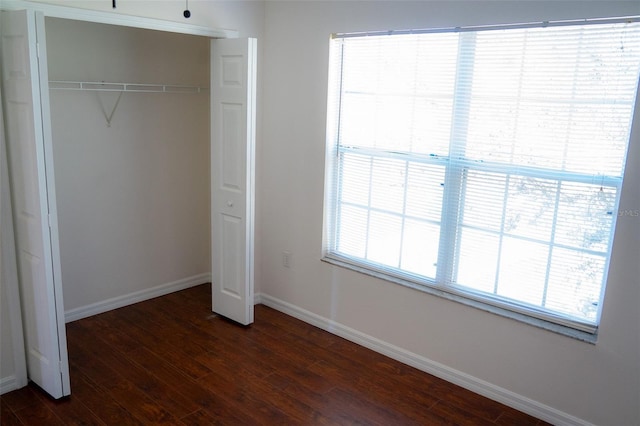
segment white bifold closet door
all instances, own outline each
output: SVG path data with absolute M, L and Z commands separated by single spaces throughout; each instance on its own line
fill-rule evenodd
M 28 11 L 2 11 L 1 21 L 2 51 L 3 99 L 6 118 L 7 144 L 13 207 L 17 259 L 26 350 L 28 378 L 37 384 L 55 399 L 70 394 L 70 386 L 60 268 L 59 247 L 55 201 L 55 181 L 53 172 L 46 50 L 43 15 Z
M 219 39 L 211 41 L 211 159 L 212 305 L 213 311 L 244 325 L 252 324 L 254 315 L 254 192 L 256 69 L 256 39 Z

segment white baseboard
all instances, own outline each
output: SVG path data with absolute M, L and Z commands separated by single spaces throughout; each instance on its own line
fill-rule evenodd
M 0 378 L 0 395 L 16 390 L 24 386 L 24 385 L 20 386 L 17 379 L 15 375 Z
M 205 273 L 194 276 L 131 293 L 69 310 L 65 312 L 65 322 L 70 322 L 136 303 L 202 284 L 211 281 L 211 273 Z
M 595 426 L 590 423 L 546 405 L 492 384 L 406 350 L 326 318 L 274 297 L 261 293 L 258 298 L 262 304 L 292 316 L 310 324 L 394 359 L 474 392 L 488 398 L 558 426 Z

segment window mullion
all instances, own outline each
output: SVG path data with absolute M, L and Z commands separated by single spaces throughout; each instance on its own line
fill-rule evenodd
M 436 281 L 442 285 L 447 285 L 454 282 L 455 259 L 457 248 L 459 222 L 462 218 L 461 199 L 465 171 L 466 167 L 461 163 L 464 158 L 469 118 L 471 94 L 471 81 L 473 77 L 473 69 L 476 37 L 475 33 L 460 33 L 458 41 L 458 53 L 453 105 L 448 165 L 445 174 L 441 227 Z

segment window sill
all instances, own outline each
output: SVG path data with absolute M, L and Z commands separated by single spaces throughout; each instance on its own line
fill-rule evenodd
M 479 309 L 483 311 L 514 320 L 587 343 L 596 344 L 597 338 L 597 332 L 594 334 L 520 313 L 516 312 L 456 294 L 447 292 L 440 289 L 415 283 L 411 281 L 387 274 L 369 269 L 334 257 L 326 256 L 320 260 L 329 264 L 341 267 L 390 282 L 402 285 L 409 288 Z

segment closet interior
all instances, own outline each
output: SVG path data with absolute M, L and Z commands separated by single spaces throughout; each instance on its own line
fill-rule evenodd
M 67 321 L 84 316 L 92 307 L 131 296 L 155 287 L 187 280 L 205 282 L 210 270 L 210 171 L 209 38 L 189 35 L 46 17 L 46 33 L 54 164 L 64 305 Z

